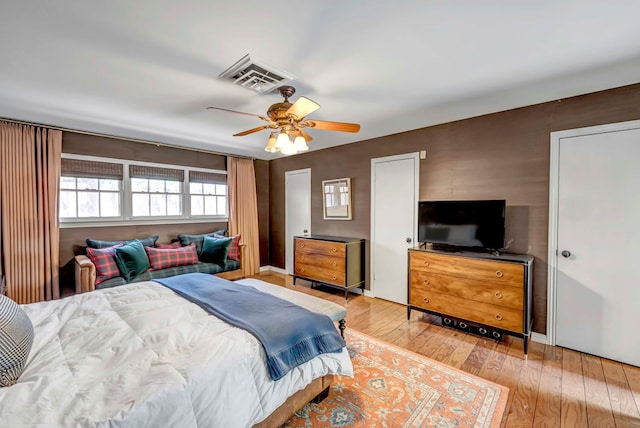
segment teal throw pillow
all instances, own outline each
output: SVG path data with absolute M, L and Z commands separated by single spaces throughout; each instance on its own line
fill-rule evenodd
M 129 282 L 139 275 L 145 272 L 151 266 L 146 252 L 142 243 L 137 240 L 133 241 L 120 247 L 115 247 L 115 258 L 122 277 L 124 277 L 127 282 Z
M 207 236 L 205 236 L 203 240 L 202 252 L 199 259 L 203 262 L 214 263 L 223 267 L 226 263 L 230 244 L 233 238 L 218 238 Z
M 187 246 L 195 242 L 197 254 L 199 255 L 202 253 L 202 250 L 204 239 L 207 236 L 213 237 L 215 234 L 224 235 L 226 231 L 222 230 L 219 230 L 214 232 L 202 234 L 194 235 L 182 234 L 178 234 L 177 237 L 179 241 L 182 246 Z

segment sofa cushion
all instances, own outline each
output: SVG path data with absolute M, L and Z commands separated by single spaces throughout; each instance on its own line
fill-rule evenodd
M 109 241 L 103 240 L 97 240 L 89 238 L 86 238 L 87 247 L 99 249 L 111 247 L 117 244 L 128 244 L 136 240 L 140 241 L 144 247 L 145 246 L 154 247 L 159 236 L 155 235 L 153 236 L 137 239 Z
M 0 387 L 10 386 L 16 383 L 22 373 L 33 342 L 34 334 L 33 326 L 30 319 L 19 305 L 11 299 L 3 295 L 0 295 Z
M 226 234 L 224 230 L 220 230 L 214 232 L 197 235 L 178 234 L 177 237 L 181 245 L 184 246 L 190 245 L 192 243 L 196 243 L 196 249 L 199 256 L 202 251 L 202 247 L 205 235 L 212 237 L 216 234 L 222 235 Z
M 122 242 L 113 246 L 99 249 L 87 247 L 86 254 L 95 266 L 96 274 L 95 284 L 97 285 L 104 281 L 121 275 L 115 259 L 115 248 L 123 246 Z
M 226 263 L 230 244 L 231 244 L 232 238 L 220 238 L 205 236 L 203 244 L 202 251 L 199 258 L 204 262 L 215 263 L 222 266 Z
M 231 237 L 232 240 L 230 244 L 228 253 L 227 258 L 236 261 L 240 261 L 240 245 L 241 233 Z M 213 237 L 220 238 L 226 238 L 226 236 L 216 233 Z
M 187 246 L 176 248 L 159 248 L 145 247 L 151 268 L 151 269 L 156 270 L 199 263 L 198 255 L 195 246 L 195 242 Z
M 224 267 L 214 263 L 200 263 L 191 265 L 168 268 L 160 270 L 147 271 L 129 281 L 131 282 L 138 282 L 145 281 L 177 275 L 196 272 L 212 274 L 240 269 L 240 262 L 228 260 Z M 95 288 L 99 289 L 103 289 L 126 284 L 127 282 L 123 277 L 117 277 L 109 280 L 105 281 Z
M 115 247 L 115 258 L 122 277 L 129 282 L 134 278 L 145 272 L 150 266 L 149 259 L 142 243 L 135 239 L 134 241 L 120 247 Z
M 170 249 L 181 248 L 182 246 L 180 242 L 178 241 L 167 244 L 155 244 L 157 245 L 153 248 L 164 249 Z

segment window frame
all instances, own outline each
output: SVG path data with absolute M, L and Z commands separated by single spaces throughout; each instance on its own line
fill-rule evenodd
M 186 166 L 103 157 L 62 153 L 62 158 L 74 159 L 99 162 L 117 163 L 123 165 L 123 176 L 121 190 L 121 217 L 104 217 L 60 218 L 58 213 L 59 224 L 61 228 L 139 225 L 152 224 L 169 224 L 213 222 L 227 222 L 229 209 L 228 183 L 226 196 L 227 204 L 227 215 L 191 215 L 191 200 L 189 188 L 189 171 L 198 171 L 223 175 L 227 176 L 227 171 Z M 182 215 L 160 216 L 133 216 L 131 181 L 129 169 L 129 165 L 136 165 L 184 170 L 184 178 L 181 183 L 182 209 Z M 57 191 L 69 190 L 61 188 Z

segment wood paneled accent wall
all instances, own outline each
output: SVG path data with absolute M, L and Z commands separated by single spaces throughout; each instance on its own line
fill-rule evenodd
M 270 253 L 269 236 L 270 232 L 269 225 L 269 162 L 261 160 L 255 160 L 254 165 L 256 177 L 256 187 L 258 211 L 259 236 L 260 242 L 260 266 L 265 266 L 270 264 Z
M 546 316 L 549 164 L 550 132 L 609 123 L 640 119 L 640 84 L 623 87 L 429 127 L 384 137 L 270 161 L 270 231 L 271 265 L 281 267 L 285 266 L 284 175 L 286 171 L 311 168 L 312 192 L 312 233 L 363 238 L 367 240 L 367 289 L 369 266 L 371 159 L 422 150 L 427 150 L 427 158 L 420 162 L 420 200 L 505 199 L 507 204 L 506 242 L 510 251 L 534 255 L 533 295 L 534 331 L 545 334 L 546 330 Z M 353 221 L 338 221 L 322 220 L 321 180 L 352 177 Z M 323 131 L 317 131 L 313 137 L 320 140 Z

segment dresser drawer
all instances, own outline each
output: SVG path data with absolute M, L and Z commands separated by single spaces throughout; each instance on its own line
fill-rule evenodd
M 335 256 L 344 258 L 346 250 L 346 244 L 337 242 L 315 240 L 296 238 L 295 241 L 295 254 L 314 254 Z
M 340 271 L 332 269 L 326 269 L 311 263 L 295 262 L 295 275 L 331 284 L 342 286 L 346 286 L 345 275 L 345 270 Z
M 410 289 L 419 295 L 429 292 L 434 291 L 439 293 L 491 304 L 519 309 L 523 308 L 523 292 L 521 288 L 510 286 L 503 284 L 487 281 L 480 281 L 467 278 L 462 278 L 442 275 L 421 271 L 411 271 L 410 276 Z
M 301 264 L 310 265 L 332 272 L 344 272 L 346 265 L 345 258 L 329 255 L 319 255 L 301 252 L 295 252 L 295 265 Z
M 417 271 L 448 275 L 464 278 L 468 278 L 476 280 L 490 281 L 511 286 L 522 288 L 524 280 L 524 270 L 523 266 L 519 264 L 483 259 L 476 259 L 428 253 L 424 252 L 412 251 L 410 254 L 410 269 Z
M 455 318 L 459 318 L 478 323 L 491 326 L 510 331 L 519 332 L 523 331 L 523 312 L 520 310 L 470 300 L 449 295 L 444 295 L 433 291 L 418 293 L 412 288 L 409 295 L 410 305 L 450 316 Z

